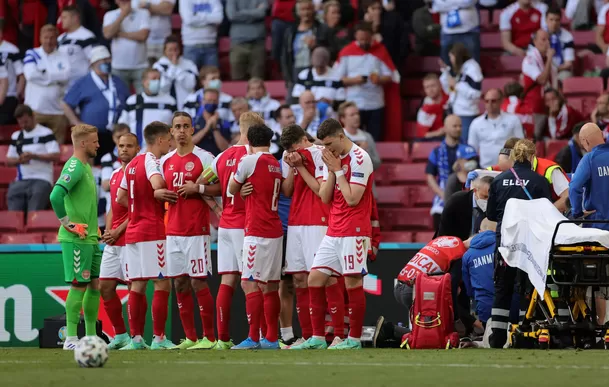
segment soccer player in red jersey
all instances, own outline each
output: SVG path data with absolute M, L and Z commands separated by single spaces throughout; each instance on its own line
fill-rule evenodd
M 174 344 L 165 337 L 165 327 L 168 311 L 168 299 L 172 283 L 167 278 L 167 262 L 165 258 L 165 242 L 164 207 L 159 200 L 175 202 L 178 197 L 177 193 L 167 190 L 160 168 L 159 158 L 168 152 L 171 137 L 169 127 L 162 122 L 154 121 L 145 127 L 144 136 L 148 152 L 136 156 L 127 166 L 117 194 L 117 201 L 128 209 L 129 220 L 125 236 L 128 273 L 131 285 L 128 308 L 130 319 L 133 323 L 130 327 L 132 336 L 131 342 L 120 350 L 144 349 L 147 347 L 142 337 L 144 323 L 147 311 L 146 288 L 148 280 L 154 280 L 154 293 L 152 309 L 154 338 L 150 349 L 160 349 L 173 348 Z
M 187 113 L 178 111 L 173 114 L 171 133 L 176 142 L 177 148 L 161 158 L 161 168 L 168 190 L 179 193 L 179 199 L 174 203 L 169 203 L 166 231 L 167 237 L 167 269 L 168 277 L 173 278 L 180 316 L 186 337 L 175 349 L 212 349 L 217 345 L 214 329 L 214 301 L 205 278 L 212 273 L 210 230 L 210 210 L 201 193 L 205 191 L 205 187 L 194 183 L 205 169 L 210 167 L 214 158 L 212 154 L 194 145 L 192 137 L 194 132 L 191 116 Z M 194 303 L 192 296 L 193 288 L 196 295 L 205 338 L 198 340 L 193 313 Z
M 325 147 L 321 154 L 325 165 L 323 181 L 320 187 L 320 196 L 323 202 L 331 205 L 328 230 L 315 256 L 308 282 L 310 299 L 313 336 L 298 346 L 293 346 L 292 349 L 326 349 L 327 345 L 324 336 L 325 305 L 324 300 L 324 289 L 330 276 L 344 276 L 349 300 L 349 321 L 350 331 L 347 339 L 338 344 L 331 346 L 330 349 L 361 349 L 360 342 L 366 303 L 362 277 L 367 274 L 366 260 L 371 236 L 372 162 L 367 152 L 349 140 L 339 122 L 333 119 L 327 119 L 320 125 L 317 135 Z
M 308 276 L 312 266 L 314 257 L 321 242 L 326 234 L 329 215 L 329 207 L 321 201 L 319 195 L 320 183 L 323 177 L 324 163 L 322 159 L 322 153 L 323 147 L 312 144 L 308 139 L 305 131 L 299 125 L 289 125 L 283 129 L 280 142 L 285 150 L 284 154 L 282 171 L 284 179 L 281 187 L 285 196 L 292 197 L 293 204 L 290 209 L 288 225 L 285 274 L 291 274 L 293 279 L 296 292 L 296 309 L 302 332 L 303 339 L 309 339 L 313 335 L 309 311 L 309 292 L 307 284 Z M 340 319 L 340 326 L 343 326 L 344 312 L 343 293 L 334 278 L 332 285 L 327 289 L 328 303 L 333 312 L 331 317 Z M 301 344 L 305 340 L 299 339 L 293 345 Z
M 128 211 L 125 207 L 116 202 L 117 194 L 126 166 L 140 151 L 138 140 L 134 134 L 128 132 L 118 138 L 118 157 L 122 165 L 112 172 L 110 179 L 110 188 L 111 208 L 106 218 L 106 225 L 108 225 L 101 239 L 107 244 L 104 249 L 100 271 L 100 290 L 106 312 L 112 323 L 116 335 L 109 344 L 109 349 L 119 349 L 129 344 L 130 337 L 126 330 L 123 315 L 122 303 L 116 292 L 117 282 L 126 283 L 127 279 L 125 250 L 125 232 L 128 222 Z
M 246 183 L 251 183 L 253 190 L 245 199 L 245 236 L 243 246 L 243 256 L 241 284 L 246 296 L 246 311 L 250 328 L 248 338 L 231 349 L 279 349 L 278 336 L 278 323 L 280 304 L 278 289 L 281 273 L 283 229 L 277 212 L 282 180 L 280 164 L 269 151 L 273 135 L 273 131 L 265 125 L 254 125 L 248 129 L 247 136 L 251 153 L 241 159 L 233 179 L 229 182 L 228 191 L 233 195 L 239 195 L 242 186 Z M 264 339 L 258 340 L 261 323 L 266 321 L 266 335 Z

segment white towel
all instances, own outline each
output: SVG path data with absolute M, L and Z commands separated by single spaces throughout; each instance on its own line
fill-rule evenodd
M 509 199 L 505 208 L 501 229 L 501 244 L 499 251 L 506 262 L 509 266 L 519 268 L 527 273 L 531 282 L 542 298 L 546 287 L 546 281 L 552 237 L 557 223 L 566 219 L 548 199 L 525 200 L 517 199 Z M 567 245 L 586 242 L 597 242 L 609 249 L 609 231 L 592 228 L 581 228 L 574 224 L 565 224 L 560 226 L 555 242 L 556 245 Z

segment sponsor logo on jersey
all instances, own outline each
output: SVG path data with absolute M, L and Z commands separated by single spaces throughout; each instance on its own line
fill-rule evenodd
M 360 172 L 352 172 L 352 177 L 362 178 L 364 177 L 364 173 Z

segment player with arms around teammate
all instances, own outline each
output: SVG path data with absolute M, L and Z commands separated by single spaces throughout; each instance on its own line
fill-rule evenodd
M 58 233 L 58 240 L 61 246 L 64 266 L 65 281 L 72 285 L 66 300 L 66 314 L 67 336 L 63 346 L 63 350 L 73 350 L 78 342 L 77 329 L 80 317 L 80 310 L 84 310 L 86 336 L 95 336 L 100 299 L 99 282 L 101 255 L 98 243 L 97 200 L 97 192 L 96 183 L 88 159 L 96 157 L 99 146 L 97 130 L 94 126 L 82 124 L 72 127 L 73 156 L 65 163 L 60 176 L 51 193 L 50 200 L 54 211 L 61 223 Z
M 289 125 L 283 129 L 280 141 L 282 147 L 287 151 L 284 152 L 282 173 L 284 178 L 282 185 L 282 190 L 285 195 L 292 198 L 294 204 L 289 210 L 285 273 L 292 275 L 296 292 L 296 308 L 304 340 L 311 337 L 313 333 L 311 323 L 309 309 L 309 292 L 307 284 L 309 272 L 312 266 L 315 254 L 326 233 L 330 208 L 320 200 L 319 194 L 320 184 L 323 177 L 324 163 L 322 159 L 322 147 L 312 144 L 308 139 L 305 131 L 299 125 Z M 343 294 L 334 280 L 335 287 L 330 290 L 338 289 L 338 304 L 343 306 Z M 294 343 L 294 345 L 302 344 L 303 340 Z M 343 312 L 340 320 L 344 320 L 344 307 Z M 340 321 L 342 327 L 345 321 Z M 335 306 L 330 302 L 331 308 Z
M 265 125 L 255 125 L 249 128 L 247 135 L 251 154 L 242 158 L 238 166 L 237 172 L 229 183 L 228 190 L 232 195 L 239 195 L 242 185 L 250 182 L 254 191 L 245 198 L 245 236 L 243 246 L 243 256 L 241 284 L 246 296 L 246 311 L 250 326 L 248 338 L 231 349 L 279 349 L 278 336 L 278 322 L 280 307 L 278 288 L 281 272 L 283 232 L 281 221 L 278 215 L 278 203 L 282 180 L 280 164 L 269 151 L 273 135 L 273 131 Z M 266 319 L 266 337 L 259 341 L 260 326 Z
M 347 339 L 329 348 L 334 349 L 362 349 L 360 341 L 366 304 L 363 286 L 363 275 L 367 274 L 366 260 L 371 237 L 372 179 L 372 163 L 368 153 L 351 141 L 346 136 L 340 123 L 333 119 L 328 119 L 320 125 L 317 135 L 325 147 L 321 154 L 325 165 L 323 180 L 320 187 L 320 197 L 324 203 L 331 204 L 328 230 L 315 256 L 308 281 L 311 309 L 311 320 L 313 328 L 313 336 L 304 343 L 291 349 L 326 349 L 327 345 L 324 336 L 325 305 L 324 298 L 324 289 L 330 276 L 344 276 L 349 300 L 349 319 L 350 331 Z
M 206 184 L 216 181 L 220 184 L 207 185 L 204 192 L 207 194 L 216 196 L 215 189 L 220 189 L 223 208 L 219 223 L 217 249 L 218 257 L 218 273 L 222 277 L 216 300 L 216 313 L 218 332 L 218 343 L 214 349 L 220 350 L 229 349 L 233 346 L 229 330 L 231 305 L 235 287 L 238 283 L 242 269 L 245 220 L 245 203 L 240 194 L 232 195 L 227 189 L 237 171 L 237 167 L 241 159 L 248 154 L 249 147 L 247 137 L 249 128 L 255 125 L 263 125 L 264 121 L 259 114 L 252 112 L 244 112 L 239 119 L 240 137 L 239 142 L 218 155 L 214 160 L 210 169 L 206 170 L 200 182 Z
M 127 166 L 117 194 L 117 201 L 128 209 L 128 224 L 125 236 L 128 275 L 131 285 L 128 307 L 131 322 L 130 327 L 132 338 L 131 342 L 120 350 L 144 349 L 147 347 L 142 336 L 147 311 L 146 288 L 148 280 L 154 280 L 154 292 L 152 310 L 154 339 L 150 349 L 165 349 L 175 347 L 165 336 L 165 328 L 168 312 L 168 299 L 172 283 L 167 278 L 167 262 L 165 258 L 165 233 L 163 204 L 156 198 L 175 203 L 177 194 L 166 189 L 166 185 L 161 173 L 159 158 L 168 152 L 171 138 L 169 127 L 162 122 L 154 121 L 143 129 L 148 152 L 136 156 Z
M 100 288 L 106 312 L 112 323 L 115 332 L 115 336 L 109 345 L 109 349 L 119 349 L 129 344 L 130 337 L 126 330 L 123 315 L 122 303 L 116 292 L 118 282 L 124 283 L 128 281 L 126 268 L 125 245 L 125 233 L 128 222 L 128 211 L 125 207 L 116 202 L 117 194 L 127 164 L 139 153 L 140 149 L 137 138 L 134 134 L 127 132 L 119 137 L 117 144 L 118 154 L 121 166 L 113 171 L 109 181 L 109 190 L 111 206 L 106 218 L 107 228 L 101 239 L 107 244 L 103 252 L 100 273 Z
M 169 203 L 167 229 L 166 228 L 167 239 L 168 277 L 174 278 L 174 282 L 180 315 L 186 338 L 176 349 L 212 349 L 217 345 L 214 329 L 214 302 L 206 280 L 212 271 L 210 251 L 210 215 L 209 207 L 201 194 L 210 186 L 200 186 L 194 183 L 206 168 L 210 167 L 214 158 L 212 154 L 194 145 L 192 138 L 194 131 L 191 115 L 184 112 L 175 112 L 173 116 L 171 132 L 178 148 L 161 158 L 161 168 L 168 190 L 179 193 L 176 203 Z M 192 295 L 193 288 L 196 294 L 205 337 L 198 341 L 193 312 L 194 306 Z

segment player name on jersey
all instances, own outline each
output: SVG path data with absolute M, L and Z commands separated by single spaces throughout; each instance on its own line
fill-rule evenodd
M 219 227 L 227 229 L 244 229 L 245 225 L 245 204 L 240 195 L 231 195 L 228 191 L 228 185 L 237 171 L 237 167 L 239 162 L 244 156 L 248 154 L 248 146 L 238 145 L 234 145 L 218 155 L 212 163 L 212 169 L 218 179 L 221 186 L 223 209 L 222 215 L 220 219 Z

